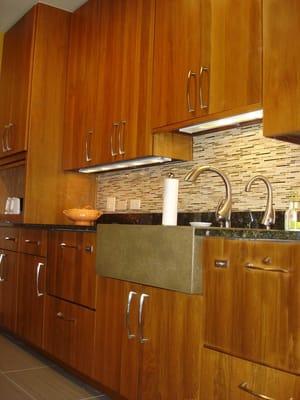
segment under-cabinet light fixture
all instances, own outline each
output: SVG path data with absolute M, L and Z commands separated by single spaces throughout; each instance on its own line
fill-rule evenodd
M 79 169 L 79 172 L 84 173 L 97 173 L 110 171 L 129 168 L 133 168 L 152 165 L 159 164 L 172 161 L 172 159 L 164 157 L 150 156 L 152 157 L 139 158 L 132 160 L 128 160 L 116 162 L 115 163 L 98 165 L 90 167 L 87 167 Z
M 178 131 L 191 134 L 204 132 L 205 131 L 212 130 L 218 128 L 229 126 L 250 121 L 258 120 L 263 118 L 263 109 L 254 111 L 240 114 L 233 116 L 227 117 L 220 119 L 205 122 L 179 129 L 181 130 Z

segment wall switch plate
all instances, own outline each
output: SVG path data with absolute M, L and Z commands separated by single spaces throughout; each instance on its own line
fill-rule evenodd
M 141 200 L 139 199 L 131 199 L 129 203 L 129 209 L 134 210 L 140 210 L 141 206 Z
M 117 205 L 117 209 L 118 211 L 122 211 L 127 210 L 127 200 L 118 200 Z
M 114 197 L 108 197 L 106 200 L 106 210 L 109 211 L 115 211 L 116 207 L 116 198 Z

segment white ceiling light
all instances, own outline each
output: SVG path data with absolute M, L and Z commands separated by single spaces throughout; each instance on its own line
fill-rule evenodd
M 152 165 L 159 164 L 172 161 L 171 160 L 171 158 L 161 157 L 147 157 L 143 158 L 140 158 L 132 160 L 121 161 L 110 164 L 104 164 L 96 166 L 83 168 L 79 169 L 79 172 L 84 173 L 97 173 L 128 168 L 132 168 Z
M 178 131 L 191 134 L 198 133 L 219 128 L 233 125 L 250 121 L 258 120 L 263 118 L 263 110 L 261 109 L 251 112 L 249 112 L 233 116 L 215 120 L 205 122 L 179 129 L 181 130 Z

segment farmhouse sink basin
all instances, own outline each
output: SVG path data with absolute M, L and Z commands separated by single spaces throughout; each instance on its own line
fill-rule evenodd
M 177 291 L 188 293 L 202 293 L 202 272 L 201 257 L 202 237 L 195 235 L 195 228 L 183 226 L 134 225 L 116 224 L 98 224 L 97 229 L 97 249 L 96 270 L 99 275 Z

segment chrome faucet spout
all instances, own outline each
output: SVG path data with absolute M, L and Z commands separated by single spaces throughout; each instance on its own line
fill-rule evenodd
M 232 198 L 231 190 L 231 186 L 228 178 L 223 172 L 216 168 L 212 166 L 196 166 L 189 173 L 188 172 L 184 178 L 184 181 L 195 182 L 200 174 L 206 171 L 210 171 L 215 173 L 221 177 L 224 183 L 226 192 L 225 194 L 225 198 L 220 201 L 217 207 L 216 212 L 216 217 L 222 227 L 225 220 L 225 227 L 230 227 L 231 223 Z
M 252 184 L 257 181 L 262 181 L 266 185 L 267 191 L 267 202 L 265 211 L 261 221 L 261 224 L 265 226 L 267 230 L 268 229 L 275 223 L 275 210 L 273 206 L 273 196 L 272 187 L 270 181 L 265 177 L 261 175 L 258 175 L 250 179 L 245 188 L 246 193 L 251 191 Z

